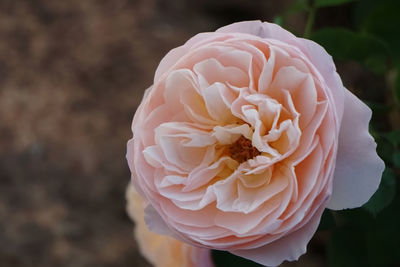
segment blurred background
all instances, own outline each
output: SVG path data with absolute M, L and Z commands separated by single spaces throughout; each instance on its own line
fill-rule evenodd
M 399 1 L 341 0 L 308 1 L 296 0 L 204 0 L 200 1 L 178 0 L 72 0 L 64 1 L 42 0 L 0 0 L 0 267 L 55 266 L 150 266 L 139 253 L 133 237 L 133 224 L 126 214 L 125 190 L 131 176 L 125 160 L 126 141 L 131 137 L 130 123 L 145 89 L 150 86 L 158 63 L 169 50 L 182 44 L 197 32 L 213 31 L 222 26 L 237 21 L 257 19 L 279 23 L 301 37 L 309 24 L 306 35 L 324 45 L 333 56 L 345 85 L 372 107 L 375 113 L 371 130 L 377 139 L 380 153 L 388 167 L 378 196 L 366 206 L 353 212 L 326 213 L 319 231 L 309 246 L 309 253 L 288 266 L 398 266 L 399 244 L 399 199 L 396 195 L 396 179 L 400 164 L 399 146 L 400 142 L 399 117 L 400 82 L 396 82 L 400 59 L 400 42 Z M 309 14 L 315 14 L 315 21 L 308 20 Z M 226 261 L 218 266 L 230 266 Z

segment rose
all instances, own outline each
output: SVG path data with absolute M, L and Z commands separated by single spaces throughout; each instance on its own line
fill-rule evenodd
M 191 246 L 175 239 L 163 235 L 159 235 L 152 232 L 147 228 L 144 221 L 143 200 L 135 190 L 133 186 L 129 185 L 127 189 L 126 196 L 128 202 L 127 211 L 131 218 L 135 223 L 135 236 L 142 254 L 146 257 L 146 259 L 156 267 L 213 267 L 210 250 Z
M 250 21 L 229 25 L 214 32 L 196 35 L 182 46 L 172 50 L 164 57 L 157 69 L 153 85 L 146 93 L 135 115 L 132 126 L 133 137 L 128 143 L 127 159 L 132 173 L 132 183 L 149 204 L 146 208 L 147 224 L 152 231 L 167 234 L 192 245 L 228 251 L 266 265 L 278 265 L 284 260 L 294 260 L 304 253 L 308 242 L 316 230 L 324 208 L 339 209 L 358 207 L 366 202 L 377 189 L 384 165 L 375 152 L 376 144 L 368 132 L 368 125 L 371 115 L 370 109 L 343 87 L 331 58 L 322 47 L 311 41 L 296 37 L 275 24 Z

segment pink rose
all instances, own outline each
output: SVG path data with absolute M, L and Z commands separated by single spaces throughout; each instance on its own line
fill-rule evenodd
M 384 164 L 375 152 L 376 144 L 368 132 L 368 125 L 371 115 L 371 110 L 343 86 L 331 58 L 321 46 L 309 40 L 298 38 L 275 24 L 250 21 L 232 24 L 211 33 L 201 33 L 188 40 L 184 45 L 170 51 L 163 59 L 157 69 L 152 87 L 148 89 L 135 115 L 132 126 L 133 138 L 129 141 L 127 156 L 134 186 L 149 203 L 145 209 L 148 227 L 153 231 L 169 235 L 196 246 L 227 251 L 266 265 L 277 265 L 286 260 L 295 260 L 306 251 L 306 246 L 316 230 L 324 208 L 339 209 L 359 207 L 369 199 L 378 187 Z
M 143 200 L 135 190 L 133 186 L 129 185 L 127 189 L 126 196 L 128 202 L 127 211 L 130 216 L 135 223 L 135 236 L 139 246 L 140 250 L 147 260 L 155 267 L 213 267 L 211 256 L 211 251 L 208 249 L 194 247 L 172 238 L 164 235 L 159 235 L 152 232 L 147 228 L 144 221 Z

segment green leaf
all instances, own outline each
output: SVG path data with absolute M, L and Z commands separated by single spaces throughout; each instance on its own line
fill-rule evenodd
M 341 226 L 335 229 L 332 234 L 328 244 L 328 259 L 330 267 L 364 266 L 362 267 L 389 266 L 399 266 L 400 244 L 400 233 L 399 229 L 400 221 L 400 194 L 397 194 L 391 204 L 379 213 L 375 218 L 363 208 L 359 208 L 351 210 L 335 211 L 335 218 Z M 397 186 L 398 191 L 400 186 Z
M 335 221 L 336 219 L 338 225 L 349 227 L 357 227 L 361 229 L 366 230 L 370 227 L 375 218 L 371 213 L 366 210 L 362 208 L 358 208 L 354 209 L 347 209 L 333 212 L 335 213 Z
M 400 64 L 400 52 L 398 48 L 400 47 L 400 21 L 399 17 L 400 7 L 400 1 L 396 0 L 364 0 L 358 2 L 355 9 L 355 22 L 362 32 L 365 32 L 376 36 L 388 44 L 392 54 L 391 60 Z
M 393 91 L 395 100 L 397 103 L 398 104 L 400 104 L 400 66 L 397 71 L 396 82 L 395 81 L 394 93 Z
M 373 112 L 373 114 L 379 113 L 380 114 L 384 114 L 390 112 L 393 108 L 393 107 L 388 105 L 376 102 L 375 102 L 364 100 L 363 102 L 369 106 Z
M 276 24 L 281 25 L 279 26 L 283 26 L 284 22 L 284 20 L 283 16 L 277 16 L 273 18 L 273 22 Z
M 328 230 L 334 228 L 335 226 L 335 221 L 331 210 L 327 209 L 325 209 L 322 215 L 320 223 L 318 229 L 318 231 Z
M 386 168 L 384 172 L 378 189 L 368 202 L 362 207 L 369 211 L 375 216 L 392 202 L 396 193 L 395 177 L 390 168 Z
M 399 229 L 400 221 L 400 197 L 398 194 L 391 204 L 380 213 L 373 225 L 366 233 L 367 241 L 367 253 L 366 253 L 370 266 L 399 266 L 400 244 L 400 233 Z
M 308 11 L 309 7 L 308 0 L 296 0 L 289 6 L 283 14 L 283 16 L 287 16 L 296 13 L 301 12 Z
M 364 233 L 363 229 L 357 227 L 348 226 L 334 230 L 328 244 L 328 262 L 330 267 L 348 267 L 367 266 L 367 261 L 365 256 L 367 249 L 365 245 L 365 240 Z
M 312 39 L 324 47 L 330 55 L 331 54 L 335 59 L 348 59 L 355 60 L 363 64 L 373 72 L 380 73 L 386 70 L 386 62 L 389 55 L 388 49 L 384 42 L 373 36 L 363 33 L 358 33 L 342 28 L 324 28 L 312 34 L 311 39 Z
M 393 154 L 393 163 L 395 167 L 400 168 L 400 151 L 395 151 Z
M 356 1 L 354 0 L 315 0 L 315 3 L 316 7 L 320 7 L 335 6 L 345 4 Z
M 352 17 L 356 28 L 361 30 L 365 22 L 368 18 L 368 17 L 379 4 L 380 1 L 372 0 L 363 0 L 361 1 L 357 1 L 354 8 L 353 15 Z
M 394 146 L 392 141 L 385 136 L 388 134 L 382 134 L 377 138 L 375 139 L 377 143 L 377 150 L 378 154 L 385 162 L 390 163 L 392 162 L 392 157 L 394 150 Z
M 232 254 L 226 251 L 212 250 L 212 255 L 213 263 L 214 261 L 216 267 L 244 267 L 242 266 L 251 267 L 261 267 L 263 266 L 254 262 L 243 258 Z
M 283 26 L 285 25 L 285 21 L 288 16 L 301 12 L 304 12 L 309 10 L 309 7 L 308 0 L 296 0 L 287 8 L 285 9 L 283 13 L 273 18 L 273 22 L 278 25 Z
M 365 66 L 372 72 L 378 75 L 382 75 L 386 72 L 387 68 L 387 58 L 386 56 L 381 54 L 376 54 L 378 55 L 371 55 L 369 58 L 368 56 L 364 62 Z
M 388 132 L 381 135 L 383 136 L 388 140 L 395 146 L 399 146 L 400 144 L 400 130 L 396 130 L 394 131 Z

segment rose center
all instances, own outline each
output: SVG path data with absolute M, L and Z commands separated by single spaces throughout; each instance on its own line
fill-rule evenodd
M 256 148 L 252 146 L 252 144 L 251 140 L 246 139 L 245 137 L 241 136 L 238 140 L 229 146 L 229 151 L 231 158 L 232 158 L 240 163 L 244 162 L 257 156 L 261 154 L 261 152 L 256 149 Z

